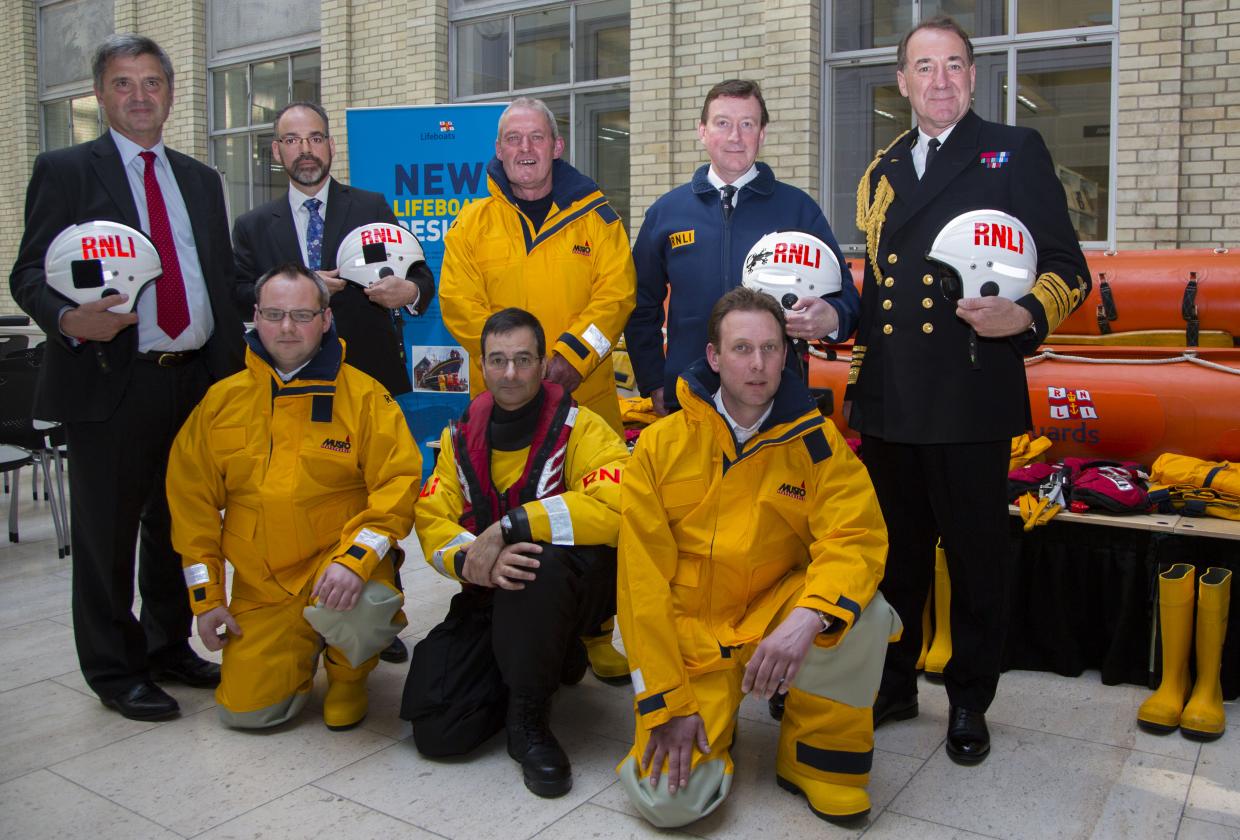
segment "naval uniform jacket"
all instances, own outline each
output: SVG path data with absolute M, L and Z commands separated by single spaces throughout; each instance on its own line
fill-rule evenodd
M 845 399 L 852 402 L 850 425 L 859 432 L 899 443 L 928 444 L 994 441 L 1018 435 L 1030 427 L 1030 411 L 1023 359 L 1083 301 L 1090 289 L 1089 271 L 1067 212 L 1065 195 L 1042 137 L 1035 130 L 986 122 L 970 110 L 957 124 L 920 182 L 911 161 L 917 130 L 906 133 L 876 157 L 859 185 L 857 223 L 868 239 L 861 313 Z M 925 259 L 933 239 L 944 225 L 958 215 L 974 209 L 998 209 L 1019 218 L 1029 228 L 1038 249 L 1037 280 L 1033 290 L 1016 302 L 1032 314 L 1035 328 L 1022 335 L 1000 339 L 978 338 L 976 369 L 969 355 L 969 326 L 958 318 L 941 291 L 938 265 Z

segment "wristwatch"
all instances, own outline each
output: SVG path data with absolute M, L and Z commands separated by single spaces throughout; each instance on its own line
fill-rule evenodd
M 820 610 L 814 610 L 814 611 L 820 620 L 822 625 L 819 633 L 822 634 L 829 632 L 835 623 L 835 618 Z
M 513 524 L 512 520 L 509 514 L 505 514 L 500 520 L 501 534 L 504 544 L 511 544 L 512 540 L 511 539 Z

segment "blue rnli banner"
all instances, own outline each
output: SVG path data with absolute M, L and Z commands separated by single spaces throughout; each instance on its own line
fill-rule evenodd
M 443 237 L 463 206 L 488 194 L 485 166 L 493 156 L 498 120 L 506 104 L 485 103 L 388 108 L 349 108 L 346 115 L 351 184 L 386 195 L 398 222 L 418 237 L 438 287 L 444 251 Z M 469 402 L 468 356 L 444 327 L 438 297 L 421 317 L 404 316 L 404 345 L 414 391 L 398 398 L 423 455 L 424 475 L 429 475 L 434 459 L 428 445 L 437 441 L 445 424 L 459 416 Z

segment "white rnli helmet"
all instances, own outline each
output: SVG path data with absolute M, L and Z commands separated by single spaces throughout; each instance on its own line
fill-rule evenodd
M 140 231 L 120 223 L 108 221 L 89 221 L 69 227 L 55 237 L 46 251 L 44 265 L 46 281 L 53 290 L 74 303 L 82 304 L 98 300 L 106 296 L 128 294 L 128 300 L 110 309 L 117 312 L 133 312 L 139 295 L 147 285 L 162 274 L 160 257 L 153 243 Z
M 783 231 L 766 234 L 751 248 L 746 257 L 742 273 L 742 285 L 771 295 L 786 309 L 790 309 L 800 297 L 816 297 L 840 291 L 842 287 L 840 265 L 834 253 L 823 241 L 812 235 L 801 231 Z
M 408 230 L 398 225 L 383 223 L 372 223 L 356 228 L 343 239 L 338 249 L 336 264 L 341 278 L 366 288 L 391 275 L 405 279 L 410 268 L 425 259 L 423 250 L 417 238 Z
M 1002 211 L 985 209 L 966 212 L 949 221 L 937 235 L 926 257 L 952 270 L 942 277 L 943 294 L 950 300 L 994 296 L 1015 300 L 1028 293 L 1035 283 L 1037 275 L 1037 257 L 1036 246 L 1028 229 L 1020 220 Z

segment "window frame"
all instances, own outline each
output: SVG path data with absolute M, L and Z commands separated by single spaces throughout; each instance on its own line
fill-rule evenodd
M 1006 78 L 1017 79 L 1018 54 L 1026 51 L 1079 46 L 1110 44 L 1110 130 L 1108 139 L 1107 228 L 1105 239 L 1081 241 L 1084 249 L 1114 249 L 1116 243 L 1118 196 L 1118 143 L 1120 30 L 1120 0 L 1112 0 L 1111 24 L 1028 33 L 1016 33 L 1018 4 L 1037 0 L 1007 0 L 1007 34 L 971 39 L 977 56 L 1006 54 Z M 897 50 L 896 46 L 834 52 L 830 48 L 833 38 L 833 17 L 829 6 L 824 2 L 822 45 L 822 128 L 820 144 L 821 166 L 820 188 L 825 208 L 830 211 L 834 202 L 835 188 L 831 149 L 835 127 L 834 123 L 832 73 L 835 68 L 852 68 L 895 63 Z M 1016 113 L 1018 85 L 1008 84 L 1004 103 L 1004 124 Z M 840 241 L 841 249 L 848 255 L 864 254 L 866 244 Z M 923 20 L 923 0 L 913 0 L 914 20 Z

